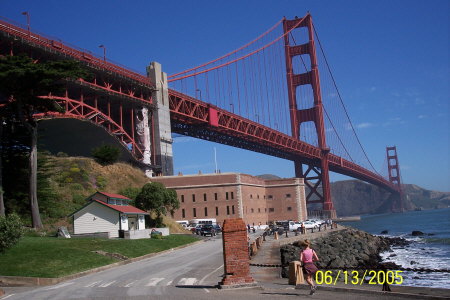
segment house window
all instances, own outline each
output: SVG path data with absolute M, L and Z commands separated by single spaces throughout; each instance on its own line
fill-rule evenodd
M 215 200 L 218 200 L 218 194 L 216 193 L 214 193 L 214 196 Z
M 192 201 L 195 202 L 195 194 L 192 194 Z
M 193 208 L 193 217 L 196 217 L 196 208 Z
M 257 196 L 257 199 L 259 199 L 259 193 Z
M 253 197 L 252 193 L 251 195 L 250 193 L 250 199 L 254 198 Z
M 182 209 L 182 218 L 185 218 L 185 209 Z
M 204 201 L 207 201 L 207 195 L 205 192 L 203 195 Z
M 292 207 L 287 207 L 287 211 L 292 211 Z
M 291 196 L 291 194 L 286 194 L 286 198 L 290 198 Z
M 217 207 L 215 207 L 216 215 L 217 217 L 219 214 L 219 208 Z
M 233 204 L 232 207 L 232 214 L 235 214 L 235 209 Z
M 274 208 L 269 208 L 269 212 L 274 212 Z
M 231 214 L 230 213 L 230 210 L 228 205 L 227 207 L 227 215 Z
M 274 197 L 272 195 L 268 195 L 268 199 L 272 199 Z
M 207 207 L 205 207 L 204 210 L 205 217 L 208 216 Z
M 265 208 L 265 212 L 267 212 L 267 208 Z
M 255 209 L 251 208 L 251 213 L 254 213 L 254 210 Z
M 184 203 L 184 195 L 181 195 L 181 202 Z
M 231 199 L 234 199 L 234 194 L 235 193 L 231 192 Z
M 259 207 L 258 209 L 258 213 L 260 213 L 261 212 Z
M 109 199 L 108 202 L 108 204 L 116 205 L 116 200 L 114 199 Z
M 229 194 L 230 193 L 226 192 L 226 200 L 229 200 Z

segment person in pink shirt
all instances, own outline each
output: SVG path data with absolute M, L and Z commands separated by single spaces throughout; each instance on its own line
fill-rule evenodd
M 318 269 L 314 263 L 314 261 L 319 261 L 319 259 L 316 253 L 313 249 L 310 248 L 310 241 L 306 239 L 302 243 L 303 249 L 304 250 L 300 252 L 300 261 L 302 262 L 303 266 L 304 273 L 306 274 L 306 280 L 307 282 L 310 286 L 311 291 L 310 292 L 311 295 L 315 293 L 316 287 L 313 280 L 312 276 L 318 271 Z

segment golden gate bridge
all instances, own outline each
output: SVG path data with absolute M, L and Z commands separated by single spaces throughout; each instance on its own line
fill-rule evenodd
M 64 113 L 35 113 L 35 119 L 74 118 L 91 122 L 102 127 L 119 140 L 143 166 L 148 176 L 173 175 L 172 133 L 177 133 L 253 151 L 293 161 L 296 177 L 304 178 L 308 190 L 307 204 L 321 204 L 325 216 L 336 217 L 330 193 L 329 170 L 356 178 L 381 187 L 396 195 L 394 209 L 401 210 L 401 181 L 396 147 L 386 147 L 387 173 L 385 177 L 374 168 L 356 133 L 332 73 L 310 14 L 303 17 L 290 20 L 284 18 L 254 40 L 223 56 L 187 70 L 167 76 L 158 63 L 151 63 L 144 75 L 57 39 L 33 32 L 29 28 L 0 18 L 0 55 L 17 55 L 25 52 L 37 62 L 41 61 L 69 59 L 78 61 L 93 75 L 91 80 L 80 79 L 67 82 L 65 93 L 52 93 L 41 97 L 56 101 L 65 109 Z

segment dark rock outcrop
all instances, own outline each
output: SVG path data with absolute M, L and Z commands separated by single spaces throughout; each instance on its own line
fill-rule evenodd
M 383 267 L 389 267 L 381 263 L 381 258 L 379 254 L 390 249 L 391 245 L 400 246 L 408 244 L 408 242 L 400 238 L 393 239 L 385 237 L 374 236 L 365 232 L 349 228 L 344 230 L 333 232 L 312 241 L 312 247 L 317 253 L 319 260 L 316 264 L 321 269 L 356 269 L 360 268 L 367 269 L 378 269 Z M 283 266 L 282 273 L 283 278 L 288 275 L 288 266 L 290 262 L 299 259 L 301 248 L 298 242 L 293 244 L 285 245 L 280 248 L 281 256 L 281 262 Z
M 414 236 L 422 236 L 425 234 L 423 232 L 419 231 L 412 231 L 411 235 Z

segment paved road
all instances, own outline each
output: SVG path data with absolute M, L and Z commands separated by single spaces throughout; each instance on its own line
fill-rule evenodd
M 287 284 L 287 279 L 269 283 L 261 282 L 262 288 L 256 289 L 239 289 L 221 290 L 217 289 L 217 283 L 222 279 L 223 271 L 222 242 L 220 235 L 214 238 L 206 238 L 203 242 L 185 248 L 172 251 L 147 259 L 114 268 L 55 285 L 35 288 L 4 288 L 7 293 L 1 300 L 34 299 L 138 299 L 190 299 L 194 300 L 208 299 L 223 300 L 237 299 L 250 300 L 304 298 L 311 298 L 308 290 L 297 290 Z M 380 295 L 362 294 L 346 292 L 319 290 L 312 298 L 325 300 L 334 299 L 338 300 L 365 299 L 379 300 Z M 409 297 L 383 295 L 383 299 L 412 299 Z

